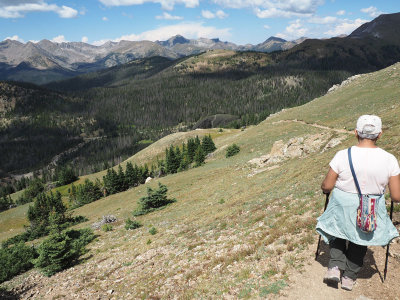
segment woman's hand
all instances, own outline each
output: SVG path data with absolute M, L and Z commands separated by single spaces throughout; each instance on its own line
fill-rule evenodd
M 324 193 L 328 193 L 334 188 L 336 181 L 338 177 L 338 174 L 331 169 L 333 168 L 330 168 L 324 180 L 321 185 L 321 189 L 322 189 Z
M 392 201 L 396 202 L 400 202 L 400 174 L 396 176 L 391 176 L 389 179 L 389 189 Z

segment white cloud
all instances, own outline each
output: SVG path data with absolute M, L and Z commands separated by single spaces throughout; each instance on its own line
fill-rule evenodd
M 154 17 L 157 19 L 174 20 L 181 20 L 184 18 L 180 16 L 174 16 L 166 12 L 163 12 L 163 15 L 158 16 Z
M 288 18 L 295 17 L 308 17 L 312 15 L 316 12 L 318 6 L 322 5 L 324 2 L 324 0 L 213 0 L 215 3 L 225 7 L 232 8 L 252 8 L 257 17 L 262 18 L 269 18 L 284 17 Z
M 270 29 L 270 27 L 271 26 L 267 25 L 262 26 L 266 29 Z
M 65 39 L 64 35 L 59 35 L 50 40 L 53 42 L 58 43 L 69 42 Z
M 106 17 L 102 17 L 103 22 L 104 21 L 108 21 L 108 18 Z
M 229 16 L 222 10 L 219 10 L 214 13 L 210 11 L 206 10 L 202 10 L 202 16 L 207 19 L 211 19 L 216 18 L 223 19 Z
M 382 14 L 383 14 L 383 12 L 378 10 L 376 7 L 372 6 L 371 6 L 367 8 L 363 8 L 362 7 L 361 12 L 368 14 L 369 16 L 374 18 Z
M 344 15 L 345 15 L 346 11 L 344 10 L 340 10 L 336 12 L 336 14 L 341 16 Z
M 201 14 L 202 14 L 203 17 L 207 19 L 211 19 L 215 18 L 215 14 L 210 11 L 206 10 L 202 10 Z
M 309 19 L 308 20 L 309 23 L 318 24 L 330 24 L 335 23 L 339 20 L 335 17 L 330 16 L 322 17 L 314 16 Z
M 18 35 L 13 35 L 15 36 L 7 37 L 6 36 L 5 40 L 13 40 L 18 41 L 22 43 L 24 43 L 24 40 L 19 37 Z
M 87 43 L 88 41 L 88 37 L 84 36 L 83 36 L 81 40 L 83 43 Z
M 345 20 L 340 20 L 340 23 L 336 25 L 333 29 L 331 29 L 324 33 L 325 34 L 331 36 L 337 36 L 343 34 L 349 34 L 357 28 L 369 21 L 362 19 L 358 18 L 354 20 L 343 19 Z
M 62 5 L 61 7 L 55 4 L 49 4 L 41 0 L 22 0 L 13 2 L 9 1 L 4 1 L 0 2 L 0 18 L 22 18 L 26 13 L 35 12 L 54 12 L 58 14 L 62 18 L 72 18 L 77 16 L 78 12 L 74 9 L 70 7 Z
M 276 36 L 280 38 L 293 40 L 302 37 L 304 37 L 308 31 L 309 30 L 303 26 L 305 25 L 302 24 L 300 19 L 296 19 L 298 20 L 293 21 L 290 25 L 286 27 L 284 32 L 276 34 Z
M 189 8 L 193 8 L 199 6 L 199 0 L 99 0 L 101 3 L 107 6 L 121 6 L 140 5 L 146 3 L 160 3 L 163 9 L 172 10 L 175 4 L 184 4 L 185 6 Z
M 76 17 L 78 13 L 77 10 L 73 9 L 74 8 L 68 7 L 63 5 L 60 9 L 58 6 L 55 12 L 58 13 L 61 18 L 71 18 Z
M 153 41 L 160 40 L 166 40 L 172 36 L 179 35 L 189 38 L 197 39 L 201 37 L 210 38 L 214 38 L 218 37 L 225 40 L 231 38 L 230 28 L 221 28 L 221 29 L 210 26 L 204 26 L 203 23 L 197 22 L 184 22 L 178 24 L 166 26 L 136 34 L 125 35 L 115 39 L 113 39 L 110 41 L 118 42 L 122 40 L 136 41 L 147 40 Z M 94 45 L 101 45 L 110 40 L 111 39 L 105 39 L 93 42 Z
M 216 12 L 216 16 L 220 19 L 223 19 L 227 17 L 228 17 L 228 13 L 227 15 L 224 11 L 221 10 L 219 10 Z

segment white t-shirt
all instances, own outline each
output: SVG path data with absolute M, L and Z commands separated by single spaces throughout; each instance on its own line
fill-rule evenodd
M 365 148 L 353 146 L 351 150 L 353 166 L 360 186 L 361 192 L 364 194 L 383 194 L 390 177 L 400 174 L 400 169 L 397 159 L 391 154 L 380 148 Z M 336 153 L 330 164 L 331 169 L 338 174 L 338 177 L 335 186 L 341 190 L 352 193 L 358 193 L 354 182 L 349 163 L 347 149 L 345 149 Z

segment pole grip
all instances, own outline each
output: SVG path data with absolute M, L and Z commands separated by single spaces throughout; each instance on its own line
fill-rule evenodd
M 321 235 L 320 234 L 318 241 L 317 249 L 315 255 L 315 259 L 316 261 L 319 254 L 320 243 L 321 239 Z M 324 209 L 324 213 L 326 209 L 329 201 L 329 197 L 330 193 L 329 192 L 327 193 L 324 192 L 325 196 L 326 194 L 326 199 Z

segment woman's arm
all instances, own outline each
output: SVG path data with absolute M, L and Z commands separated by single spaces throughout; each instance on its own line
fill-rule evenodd
M 331 169 L 333 168 L 330 168 L 324 180 L 321 185 L 321 189 L 322 189 L 324 193 L 328 193 L 334 188 L 336 181 L 338 177 L 338 174 Z
M 396 202 L 400 202 L 400 174 L 398 175 L 389 177 L 389 189 L 392 201 Z

